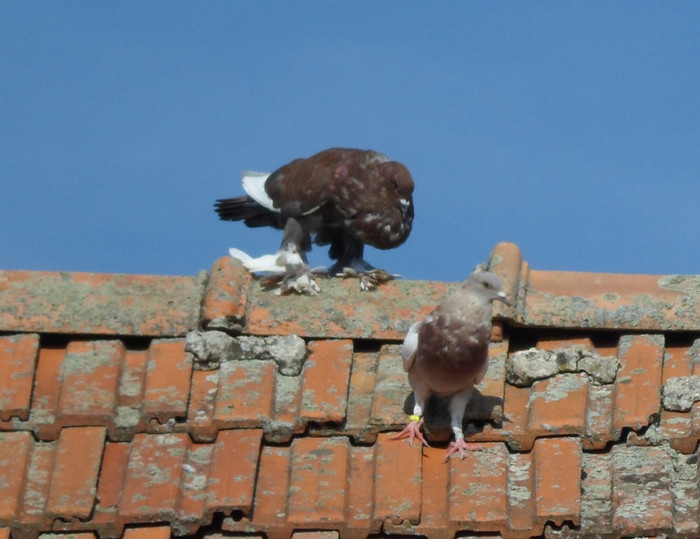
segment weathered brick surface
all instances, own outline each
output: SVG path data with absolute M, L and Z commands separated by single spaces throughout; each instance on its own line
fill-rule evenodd
M 443 460 L 451 433 L 445 400 L 435 399 L 427 407 L 425 431 L 431 448 L 390 439 L 407 422 L 412 394 L 397 346 L 409 325 L 428 313 L 453 284 L 394 281 L 370 293 L 359 293 L 355 280 L 322 279 L 323 293 L 317 297 L 277 296 L 228 257 L 216 262 L 208 279 L 0 271 L 0 508 L 0 536 L 35 537 L 42 533 L 69 532 L 93 537 L 238 536 L 277 538 L 365 537 L 384 533 L 451 539 L 456 536 L 660 536 L 697 537 L 700 533 L 700 478 L 697 455 L 700 432 L 700 401 L 685 411 L 665 409 L 663 391 L 668 380 L 700 374 L 700 329 L 694 316 L 700 281 L 694 277 L 620 276 L 531 270 L 514 244 L 498 244 L 489 260 L 514 304 L 496 307 L 488 373 L 465 412 L 466 437 L 481 444 L 462 459 Z M 224 349 L 214 363 L 194 366 L 184 338 L 190 329 L 227 331 L 232 335 L 299 335 L 307 342 L 301 372 L 281 369 L 274 356 L 237 356 Z M 621 367 L 613 381 L 602 383 L 586 371 L 565 366 L 520 388 L 506 381 L 506 366 L 514 353 L 532 348 L 565 358 L 567 349 L 616 358 Z M 76 297 L 86 295 L 82 305 L 57 306 L 57 301 Z
M 0 337 L 0 420 L 9 421 L 13 416 L 26 421 L 29 413 L 32 389 L 39 346 L 39 336 L 34 334 Z
M 31 435 L 27 432 L 0 433 L 0 467 L 4 479 L 0 483 L 0 526 L 9 526 L 15 518 L 21 505 L 21 495 L 32 448 Z
M 197 327 L 203 287 L 203 277 L 185 277 L 22 271 L 0 271 L 0 331 L 76 334 L 158 336 L 163 337 L 183 335 Z
M 96 501 L 95 497 L 105 439 L 106 431 L 105 427 L 76 427 L 62 429 L 57 444 L 56 453 L 46 510 L 53 519 L 69 520 L 75 518 L 86 521 L 90 516 Z

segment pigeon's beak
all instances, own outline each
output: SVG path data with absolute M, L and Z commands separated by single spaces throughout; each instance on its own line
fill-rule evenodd
M 496 299 L 502 302 L 507 306 L 511 306 L 510 302 L 507 298 L 506 293 L 502 291 L 498 292 L 497 297 Z

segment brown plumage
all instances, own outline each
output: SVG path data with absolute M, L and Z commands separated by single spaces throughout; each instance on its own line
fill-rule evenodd
M 450 397 L 451 425 L 456 439 L 450 446 L 446 458 L 457 451 L 463 457 L 468 445 L 464 440 L 462 425 L 465 410 L 475 387 L 485 375 L 488 367 L 488 352 L 492 323 L 492 301 L 497 300 L 507 303 L 499 278 L 494 274 L 487 272 L 475 272 L 452 293 L 447 296 L 424 320 L 413 325 L 409 330 L 401 350 L 404 368 L 408 373 L 409 382 L 413 390 L 415 401 L 414 412 L 407 427 L 393 438 L 398 439 L 408 436 L 411 443 L 415 437 L 427 445 L 420 431 L 423 413 L 428 400 L 432 394 Z
M 410 234 L 414 213 L 412 197 L 414 184 L 408 169 L 402 164 L 372 150 L 330 148 L 307 158 L 297 159 L 281 167 L 269 175 L 244 176 L 244 185 L 248 196 L 218 200 L 215 206 L 221 220 L 243 221 L 249 227 L 268 226 L 286 230 L 290 220 L 296 221 L 303 233 L 301 238 L 285 233 L 282 243 L 283 248 L 291 243 L 302 254 L 311 249 L 311 236 L 315 236 L 315 244 L 330 245 L 329 257 L 337 261 L 330 271 L 335 274 L 347 266 L 358 272 L 374 269 L 363 260 L 364 244 L 381 249 L 390 249 L 402 244 Z

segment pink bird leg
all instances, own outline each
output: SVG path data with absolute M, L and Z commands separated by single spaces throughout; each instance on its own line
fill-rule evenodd
M 456 453 L 460 453 L 459 454 L 460 459 L 464 459 L 466 455 L 465 451 L 472 451 L 482 449 L 485 447 L 481 444 L 477 443 L 471 443 L 465 442 L 464 438 L 460 438 L 450 443 L 444 460 L 447 462 L 451 456 Z
M 418 439 L 422 444 L 429 447 L 429 445 L 421 433 L 420 428 L 423 423 L 423 419 L 413 414 L 409 423 L 401 432 L 391 437 L 392 440 L 399 440 L 408 437 L 410 446 L 413 446 L 414 439 Z

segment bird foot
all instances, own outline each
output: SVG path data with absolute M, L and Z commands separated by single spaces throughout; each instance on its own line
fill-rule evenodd
M 409 439 L 409 445 L 413 446 L 414 439 L 418 439 L 422 445 L 429 446 L 423 435 L 420 430 L 420 426 L 423 424 L 423 420 L 421 417 L 420 421 L 416 421 L 412 420 L 408 424 L 402 431 L 391 437 L 392 440 L 399 440 L 408 437 Z
M 321 290 L 315 279 L 314 279 L 310 270 L 306 269 L 292 274 L 285 275 L 281 280 L 275 294 L 280 295 L 288 292 L 292 292 L 314 296 L 318 294 Z
M 358 271 L 350 267 L 346 267 L 340 272 L 336 274 L 345 278 L 359 278 L 360 289 L 363 291 L 371 291 L 375 289 L 380 285 L 395 279 L 400 276 L 396 274 L 391 274 L 381 269 L 374 269 L 362 271 Z
M 445 456 L 445 462 L 447 462 L 454 453 L 459 453 L 460 459 L 464 459 L 466 455 L 465 451 L 470 450 L 474 451 L 475 450 L 483 449 L 485 447 L 481 444 L 477 443 L 468 443 L 463 440 L 465 439 L 460 439 L 451 442 L 448 448 L 447 452 Z

